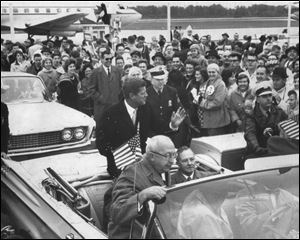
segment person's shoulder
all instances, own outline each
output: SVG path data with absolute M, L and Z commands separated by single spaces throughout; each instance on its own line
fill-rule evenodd
M 173 87 L 168 85 L 166 85 L 164 86 L 167 92 L 173 94 L 177 94 L 177 92 L 176 88 Z

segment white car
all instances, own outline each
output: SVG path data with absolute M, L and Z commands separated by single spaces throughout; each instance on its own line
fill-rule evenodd
M 91 139 L 95 126 L 95 121 L 87 115 L 66 106 L 50 100 L 47 96 L 46 89 L 43 81 L 37 76 L 25 73 L 1 72 L 1 85 L 6 91 L 1 96 L 1 101 L 7 104 L 9 112 L 9 121 L 10 133 L 9 150 L 8 152 L 11 157 L 46 153 L 61 150 L 65 150 L 84 147 L 91 144 Z

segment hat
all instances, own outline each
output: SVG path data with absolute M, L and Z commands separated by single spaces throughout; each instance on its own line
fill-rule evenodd
M 196 50 L 200 51 L 200 46 L 197 44 L 192 44 L 190 47 L 191 51 L 193 49 L 198 49 Z
M 227 33 L 223 33 L 222 36 L 227 36 L 228 39 L 229 37 L 229 35 Z
M 220 59 L 220 57 L 216 51 L 212 50 L 208 51 L 207 51 L 205 55 L 206 60 L 207 59 L 211 56 L 216 57 L 214 58 Z
M 152 58 L 153 62 L 156 57 L 161 57 L 163 60 L 165 64 L 166 60 L 164 56 L 161 52 L 156 52 L 154 56 Z
M 256 89 L 255 94 L 257 97 L 265 95 L 273 94 L 272 89 L 269 85 L 265 84 L 263 83 L 265 82 L 260 82 L 262 83 L 259 83 Z
M 220 72 L 220 67 L 215 63 L 211 63 L 213 64 L 209 64 L 207 67 L 207 71 L 209 69 L 213 69 L 216 70 L 219 74 Z
M 136 55 L 140 57 L 141 57 L 141 52 L 140 52 L 136 50 L 134 51 L 130 54 L 131 56 Z
M 294 51 L 298 52 L 298 49 L 294 46 L 290 46 L 292 47 L 287 48 L 285 52 L 286 56 L 291 50 L 296 50 Z
M 278 76 L 284 79 L 288 78 L 288 76 L 286 72 L 286 69 L 283 67 L 278 67 L 274 69 L 273 74 L 272 76 L 275 77 L 273 76 Z
M 279 123 L 278 126 L 285 134 L 288 138 L 295 139 L 299 140 L 299 127 L 298 123 L 291 119 L 290 119 Z
M 164 66 L 158 66 L 156 67 L 155 67 L 149 70 L 150 74 L 151 74 L 152 78 L 160 80 L 167 79 L 168 75 L 168 73 Z

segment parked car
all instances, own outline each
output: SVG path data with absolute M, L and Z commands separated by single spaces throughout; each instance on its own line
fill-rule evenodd
M 299 154 L 292 155 L 254 159 L 254 164 L 246 164 L 246 169 L 241 171 L 225 171 L 218 165 L 213 166 L 200 155 L 195 155 L 202 168 L 217 174 L 168 187 L 166 199 L 162 204 L 156 204 L 150 200 L 145 207 L 145 214 L 143 219 L 136 219 L 133 229 L 136 233 L 140 233 L 138 238 L 150 238 L 154 239 L 173 238 L 224 238 L 228 237 L 241 238 L 284 238 L 299 237 Z M 95 150 L 83 152 L 56 155 L 20 162 L 1 159 L 1 238 L 16 237 L 35 238 L 107 238 L 105 231 L 104 202 L 104 193 L 111 187 L 113 183 L 106 171 L 106 159 Z M 205 229 L 200 223 L 205 220 Z
M 90 144 L 95 122 L 92 118 L 78 111 L 53 101 L 48 97 L 44 83 L 39 77 L 25 73 L 21 73 L 1 72 L 1 86 L 6 88 L 5 94 L 1 94 L 1 101 L 5 102 L 8 106 L 9 112 L 9 123 L 11 135 L 9 145 L 9 154 L 11 157 L 18 156 L 31 155 L 52 152 L 60 150 L 66 150 L 83 147 Z

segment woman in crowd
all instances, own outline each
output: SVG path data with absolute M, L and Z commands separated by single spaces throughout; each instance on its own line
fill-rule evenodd
M 92 116 L 93 114 L 93 108 L 94 104 L 93 103 L 93 99 L 90 95 L 89 91 L 88 90 L 89 84 L 89 80 L 93 70 L 94 69 L 91 63 L 86 63 L 88 64 L 84 64 L 82 71 L 83 75 L 83 79 L 81 81 L 80 87 L 81 87 L 79 92 L 80 94 L 80 111 L 88 115 L 88 116 Z
M 43 69 L 38 73 L 38 75 L 44 82 L 46 86 L 48 92 L 53 99 L 53 95 L 56 91 L 57 86 L 59 78 L 59 74 L 57 72 L 53 67 L 53 63 L 52 58 L 48 57 L 42 61 L 42 65 Z
M 61 103 L 72 108 L 77 109 L 78 109 L 79 101 L 79 94 L 78 92 L 79 80 L 78 76 L 76 72 L 76 62 L 74 59 L 70 59 L 65 62 L 64 69 L 66 73 L 64 74 L 60 77 L 57 89 L 58 99 Z
M 228 91 L 228 95 L 230 95 L 237 87 L 235 76 L 233 70 L 230 68 L 223 70 L 221 75 L 222 79 L 224 82 Z
M 25 72 L 25 74 L 27 70 L 30 66 L 30 62 L 26 60 L 24 55 L 22 51 L 20 49 L 15 52 L 15 58 L 16 60 L 11 64 L 10 69 L 11 72 Z
M 148 67 L 147 60 L 146 60 L 143 59 L 138 62 L 138 67 L 141 69 L 143 77 L 142 77 L 143 79 L 146 83 L 146 88 L 150 87 L 151 85 L 152 87 L 151 80 L 152 80 L 151 75 L 148 70 Z
M 220 67 L 216 64 L 211 64 L 206 68 L 209 76 L 209 80 L 205 83 L 205 91 L 203 95 L 199 99 L 200 108 L 203 112 L 203 128 L 207 129 L 207 134 L 210 136 L 225 134 L 229 133 L 230 129 L 230 117 L 228 108 L 227 95 L 227 89 L 223 80 L 220 75 Z
M 198 132 L 193 132 L 192 137 L 200 137 L 205 135 L 203 128 L 202 130 L 203 124 L 203 111 L 204 110 L 199 107 L 199 100 L 201 96 L 204 96 L 206 85 L 206 83 L 209 78 L 206 69 L 201 69 L 201 67 L 196 65 L 195 70 L 195 82 L 194 87 L 191 91 L 192 101 L 193 103 L 191 109 L 191 121 L 194 126 L 198 129 Z

